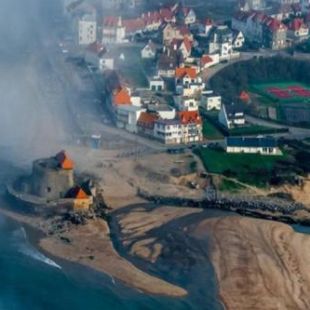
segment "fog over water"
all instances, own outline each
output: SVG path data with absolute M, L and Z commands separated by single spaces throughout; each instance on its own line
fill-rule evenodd
M 54 46 L 49 46 L 49 41 L 48 35 L 53 34 L 52 24 L 53 16 L 53 9 L 49 17 L 46 13 L 51 8 L 55 8 L 57 0 L 50 1 L 46 0 L 37 1 L 33 0 L 0 0 L 0 89 L 1 99 L 0 128 L 0 153 L 15 160 L 23 160 L 40 155 L 45 155 L 56 149 L 58 144 L 62 143 L 66 138 L 66 116 L 62 108 L 64 97 L 64 92 L 58 80 L 58 75 L 50 64 L 50 59 L 56 51 Z

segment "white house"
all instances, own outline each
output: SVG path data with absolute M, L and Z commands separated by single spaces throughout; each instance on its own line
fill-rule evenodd
M 109 51 L 102 55 L 99 61 L 99 70 L 102 72 L 107 69 L 110 70 L 114 70 L 114 59 L 112 53 Z
M 155 44 L 151 41 L 149 41 L 147 45 L 141 50 L 141 55 L 142 59 L 155 59 L 157 50 Z
M 209 111 L 212 110 L 221 110 L 221 105 L 222 99 L 220 95 L 216 94 L 211 90 L 206 91 L 202 92 L 200 103 L 200 106 L 204 108 Z
M 76 27 L 77 31 L 77 44 L 81 46 L 86 46 L 91 44 L 92 43 L 96 42 L 97 36 L 97 28 L 96 15 L 92 13 L 86 13 L 81 16 L 81 17 L 77 18 L 76 23 L 77 23 Z
M 157 78 L 156 76 L 154 77 L 149 79 L 149 88 L 151 91 L 160 92 L 165 90 L 165 84 L 164 80 L 160 77 L 158 76 Z
M 240 126 L 244 126 L 245 124 L 245 120 L 244 109 L 242 105 L 233 103 L 229 105 L 222 104 L 221 109 L 219 113 L 218 119 L 221 124 L 228 129 L 229 129 Z
M 176 106 L 179 111 L 197 111 L 199 107 L 199 103 L 197 99 L 193 97 L 179 96 L 174 96 L 174 101 Z
M 113 16 L 108 16 L 103 19 L 102 28 L 102 40 L 103 44 L 107 44 L 112 43 L 113 44 L 121 43 L 125 42 L 126 32 L 126 30 L 123 24 L 122 18 L 121 17 Z
M 180 121 L 176 119 L 170 119 L 172 120 L 165 119 L 162 119 L 155 121 L 154 128 L 154 137 L 159 140 L 165 144 L 180 144 L 182 140 L 182 127 Z
M 86 47 L 85 51 L 84 58 L 87 63 L 91 64 L 97 68 L 101 67 L 100 66 L 100 63 L 101 57 L 105 54 L 106 50 L 104 46 L 96 41 Z
M 142 112 L 144 112 L 147 110 L 140 107 L 132 105 L 121 105 L 117 107 L 116 112 L 116 123 L 118 128 L 126 129 L 128 131 L 133 133 L 137 133 L 137 122 Z
M 175 71 L 175 81 L 176 93 L 185 95 L 185 89 L 190 89 L 186 95 L 186 96 L 190 96 L 189 93 L 194 93 L 196 89 L 197 90 L 202 90 L 199 88 L 204 87 L 204 83 L 202 82 L 202 78 L 198 76 L 197 71 L 195 68 L 189 67 L 177 67 Z M 192 87 L 193 86 L 192 90 L 190 87 Z
M 245 42 L 245 38 L 242 32 L 240 31 L 235 31 L 233 37 L 233 47 L 234 49 L 238 49 L 242 48 Z
M 208 54 L 219 54 L 220 60 L 227 60 L 241 56 L 238 52 L 234 51 L 234 48 L 237 47 L 239 48 L 243 46 L 244 42 L 244 38 L 240 30 L 235 36 L 232 30 L 225 25 L 221 25 L 219 26 L 215 26 L 211 29 L 209 39 L 208 50 Z
M 131 102 L 133 106 L 140 107 L 142 106 L 142 99 L 139 93 L 137 92 L 133 92 L 130 94 L 131 98 Z
M 191 8 L 183 8 L 184 17 L 185 17 L 184 21 L 186 25 L 194 24 L 196 22 L 197 18 L 195 11 Z
M 259 136 L 257 137 L 252 137 L 248 138 L 242 137 L 230 137 L 226 138 L 226 152 L 231 153 L 246 153 L 250 154 L 273 155 L 283 155 L 277 144 L 277 141 L 272 137 L 267 137 Z
M 184 39 L 180 40 L 176 39 L 172 40 L 170 44 L 170 48 L 174 51 L 180 53 L 178 54 L 182 55 L 183 59 L 187 59 L 191 54 L 192 48 L 192 43 L 186 36 Z
M 165 104 L 149 104 L 147 108 L 148 112 L 155 113 L 162 119 L 169 119 L 167 120 L 175 119 L 176 115 L 176 109 L 169 106 Z

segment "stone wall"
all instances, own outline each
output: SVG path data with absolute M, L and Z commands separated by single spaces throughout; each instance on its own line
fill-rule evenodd
M 68 170 L 52 168 L 47 165 L 45 160 L 38 160 L 33 163 L 33 169 L 31 179 L 31 194 L 53 200 L 54 199 L 64 198 L 69 189 L 73 187 L 74 183 L 73 170 Z

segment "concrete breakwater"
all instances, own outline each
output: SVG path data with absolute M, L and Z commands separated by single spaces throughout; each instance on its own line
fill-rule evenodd
M 202 199 L 197 199 L 182 197 L 170 197 L 151 194 L 144 190 L 138 188 L 138 196 L 158 205 L 166 205 L 197 208 L 208 209 L 217 209 L 225 211 L 232 211 L 242 215 L 258 218 L 273 220 L 291 224 L 300 224 L 310 226 L 310 211 L 303 204 L 272 197 L 245 197 L 236 195 L 230 196 L 221 193 L 217 193 L 214 197 Z

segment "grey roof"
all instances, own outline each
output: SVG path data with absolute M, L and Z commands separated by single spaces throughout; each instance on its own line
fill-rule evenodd
M 156 121 L 157 124 L 168 125 L 177 125 L 181 123 L 180 120 L 176 119 L 160 119 Z
M 240 113 L 244 113 L 244 105 L 239 103 L 233 103 L 229 105 L 225 104 L 225 109 L 228 116 L 234 116 L 236 114 Z
M 267 136 L 269 137 L 252 137 L 248 138 L 244 137 L 227 137 L 226 142 L 227 146 L 234 147 L 258 147 L 256 148 L 263 147 L 269 147 L 273 148 L 277 147 L 277 141 L 273 137 Z

